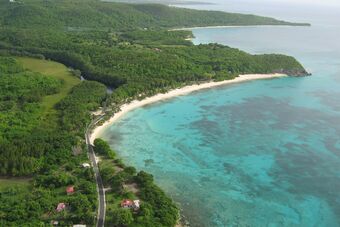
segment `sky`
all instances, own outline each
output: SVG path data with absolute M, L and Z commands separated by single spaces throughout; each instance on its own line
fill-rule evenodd
M 327 24 L 333 26 L 338 26 L 340 23 L 340 0 L 195 0 L 197 1 L 213 3 L 217 3 L 217 5 L 204 6 L 203 9 L 212 10 L 220 10 L 230 12 L 253 14 L 264 16 L 274 17 L 274 18 L 288 21 L 301 22 L 306 22 L 314 25 L 323 24 Z M 202 6 L 197 6 L 191 5 L 190 8 L 202 9 Z
M 273 0 L 276 1 L 281 2 L 298 3 L 296 2 L 303 4 L 310 4 L 327 5 L 340 5 L 340 1 L 338 0 Z
M 253 2 L 266 3 L 266 2 L 275 3 L 289 4 L 300 5 L 307 5 L 305 4 L 312 5 L 318 5 L 331 6 L 335 6 L 340 7 L 340 0 L 253 0 Z M 205 0 L 206 3 L 207 2 L 217 2 L 224 3 L 228 2 L 228 0 Z M 242 0 L 238 2 L 243 2 Z M 203 1 L 205 1 L 204 0 L 200 0 Z

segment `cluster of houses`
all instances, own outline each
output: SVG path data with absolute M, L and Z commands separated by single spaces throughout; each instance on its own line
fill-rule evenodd
M 56 210 L 58 213 L 64 211 L 67 207 L 67 205 L 63 202 L 60 203 L 59 202 L 56 208 Z M 66 191 L 65 189 L 67 195 L 72 195 L 75 191 L 75 189 L 73 185 L 71 186 L 66 187 Z M 59 225 L 59 221 L 54 220 L 50 223 L 55 226 Z M 73 225 L 73 227 L 86 227 L 86 225 L 80 224 L 75 224 L 77 225 Z
M 135 200 L 125 199 L 121 201 L 120 206 L 123 208 L 132 209 L 136 211 L 139 210 L 140 206 L 140 200 Z M 63 202 L 57 204 L 56 210 L 58 213 L 64 211 L 67 207 L 67 205 Z M 75 187 L 72 185 L 67 187 L 66 188 L 66 194 L 68 195 L 72 195 L 75 191 Z M 90 164 L 86 163 L 83 163 L 82 166 L 84 168 L 89 168 L 91 167 Z M 86 225 L 79 224 L 77 225 L 73 225 L 73 227 L 86 227 Z M 57 221 L 52 221 L 52 225 L 57 225 L 60 223 Z
M 66 208 L 67 207 L 65 203 L 64 202 L 60 202 L 60 204 L 59 202 L 56 208 L 56 210 L 58 213 L 64 211 Z M 75 187 L 72 185 L 67 187 L 66 188 L 66 194 L 68 195 L 72 195 L 75 191 Z M 84 168 L 89 168 L 91 167 L 89 163 L 83 163 L 82 166 Z M 58 225 L 58 221 L 53 221 L 52 224 L 54 225 Z M 84 225 L 74 225 L 79 227 L 82 226 L 86 226 Z
M 57 204 L 56 211 L 57 212 L 59 213 L 65 210 L 66 210 L 67 206 L 68 205 L 63 202 L 61 202 Z M 72 185 L 71 185 L 67 187 L 66 188 L 65 190 L 67 195 L 73 195 L 71 194 L 75 193 L 75 187 Z M 89 168 L 92 166 L 88 163 L 83 163 L 80 165 L 84 168 Z M 53 226 L 57 226 L 59 225 L 59 221 L 55 220 L 51 221 L 51 223 Z M 86 227 L 86 225 L 82 224 L 75 224 L 77 225 L 73 225 L 73 227 Z M 14 2 L 14 0 L 13 1 L 9 0 L 12 2 Z
M 58 212 L 60 212 L 66 209 L 66 204 L 62 202 L 58 204 L 56 210 Z M 66 189 L 66 194 L 68 195 L 72 195 L 75 191 L 75 190 L 74 186 L 68 186 Z

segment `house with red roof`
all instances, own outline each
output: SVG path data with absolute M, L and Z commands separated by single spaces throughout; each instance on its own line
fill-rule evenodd
M 124 208 L 132 208 L 134 204 L 132 200 L 126 199 L 125 199 L 121 201 L 121 207 Z
M 59 203 L 57 206 L 56 211 L 59 212 L 63 211 L 66 207 L 65 203 Z
M 136 210 L 138 210 L 140 207 L 140 200 L 133 200 L 125 199 L 121 201 L 121 207 L 124 208 L 132 208 Z
M 66 189 L 67 196 L 68 195 L 73 194 L 75 191 L 74 186 L 68 186 Z

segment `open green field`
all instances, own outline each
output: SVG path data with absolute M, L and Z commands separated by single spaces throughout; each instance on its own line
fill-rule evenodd
M 60 90 L 59 94 L 50 95 L 43 98 L 42 104 L 45 109 L 46 113 L 54 113 L 53 107 L 67 95 L 73 87 L 81 82 L 81 80 L 73 75 L 68 69 L 65 65 L 52 61 L 38 59 L 26 57 L 18 57 L 17 60 L 22 64 L 24 68 L 34 72 L 38 72 L 45 75 L 54 77 L 63 81 L 63 85 Z
M 17 186 L 18 187 L 26 187 L 30 185 L 30 182 L 31 178 L 0 178 L 0 191 L 6 188 L 11 187 Z

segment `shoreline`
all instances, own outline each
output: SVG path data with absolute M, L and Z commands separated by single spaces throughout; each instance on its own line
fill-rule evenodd
M 284 74 L 275 73 L 273 74 L 250 74 L 240 75 L 234 79 L 215 82 L 210 82 L 199 84 L 185 86 L 181 88 L 173 89 L 166 93 L 162 93 L 154 95 L 155 96 L 148 97 L 142 100 L 135 100 L 129 103 L 124 104 L 120 107 L 120 111 L 116 113 L 108 120 L 94 128 L 90 135 L 90 143 L 92 144 L 95 139 L 100 137 L 101 133 L 109 126 L 126 114 L 131 111 L 140 107 L 157 102 L 172 98 L 179 96 L 186 95 L 195 91 L 231 84 L 249 81 L 263 79 L 268 79 L 284 77 L 288 75 Z
M 181 31 L 201 29 L 208 29 L 225 28 L 242 28 L 246 27 L 247 28 L 252 27 L 256 28 L 261 27 L 294 27 L 297 25 L 224 25 L 217 25 L 215 26 L 207 26 L 189 27 L 177 28 L 169 29 L 169 31 Z

